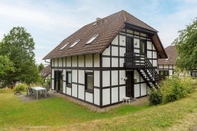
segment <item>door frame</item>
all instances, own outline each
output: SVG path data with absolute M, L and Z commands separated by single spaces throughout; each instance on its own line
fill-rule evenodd
M 126 85 L 126 95 L 127 97 L 131 97 L 134 98 L 134 71 L 133 70 L 129 70 L 127 71 L 126 69 L 126 78 L 127 76 Z
M 63 90 L 63 76 L 62 75 L 63 71 L 56 71 L 54 72 L 55 76 L 54 86 L 54 90 L 62 92 Z M 61 87 L 62 85 L 62 91 L 61 89 L 60 85 Z

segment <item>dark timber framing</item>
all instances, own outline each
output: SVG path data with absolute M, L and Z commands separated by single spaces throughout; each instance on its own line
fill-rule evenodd
M 144 41 L 144 53 L 148 58 L 153 65 L 152 69 L 157 67 L 157 50 L 156 50 L 152 40 L 151 41 L 152 32 L 148 31 L 150 33 L 144 32 L 140 32 L 134 29 L 129 26 L 125 26 L 118 34 L 115 43 L 111 42 L 105 50 L 100 54 L 89 54 L 83 55 L 71 56 L 60 58 L 55 58 L 51 60 L 52 69 L 51 70 L 53 74 L 56 71 L 61 71 L 67 76 L 63 78 L 64 87 L 63 90 L 63 94 L 67 95 L 87 103 L 100 107 L 100 108 L 116 104 L 122 101 L 121 91 L 123 95 L 126 90 L 126 84 L 125 80 L 123 80 L 126 75 L 126 73 L 132 71 L 133 73 L 133 83 L 132 96 L 137 98 L 139 97 L 143 97 L 147 95 L 147 87 L 148 89 L 147 83 L 138 72 L 136 68 L 125 68 L 123 63 L 125 58 L 124 53 L 126 53 L 126 37 L 131 37 L 133 41 L 140 41 Z M 87 74 L 93 75 L 93 81 L 94 85 L 92 90 L 87 90 L 86 79 Z M 67 74 L 72 73 L 72 80 L 71 87 L 67 86 L 68 79 Z M 140 46 L 132 48 L 136 51 L 140 51 Z M 52 75 L 52 85 L 54 86 L 55 79 L 53 75 Z M 104 77 L 108 75 L 110 77 L 105 80 Z M 125 44 L 120 43 L 125 43 Z

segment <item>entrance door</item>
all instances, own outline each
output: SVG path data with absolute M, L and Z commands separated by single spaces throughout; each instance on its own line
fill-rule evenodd
M 134 98 L 134 75 L 133 71 L 126 71 L 126 75 L 127 79 L 126 84 L 126 95 L 127 97 L 131 97 Z
M 55 71 L 55 90 L 59 92 L 62 92 L 63 90 L 63 82 L 62 71 Z

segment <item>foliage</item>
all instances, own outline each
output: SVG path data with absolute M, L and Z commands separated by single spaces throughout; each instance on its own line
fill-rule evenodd
M 42 69 L 44 69 L 44 66 L 41 62 L 38 66 L 39 73 Z
M 46 79 L 46 83 L 49 87 L 51 83 L 51 78 L 48 78 Z
M 194 86 L 193 82 L 194 83 L 191 77 L 186 77 L 182 78 L 182 79 L 175 76 L 172 76 L 172 78 L 167 78 L 164 82 L 163 80 L 162 87 L 162 91 L 163 103 L 174 102 L 172 101 L 178 100 L 182 98 L 187 97 L 190 93 L 194 91 Z
M 21 84 L 16 85 L 14 89 L 14 91 L 18 92 L 23 91 L 25 91 L 27 87 L 27 85 L 23 83 L 19 83 Z
M 175 39 L 176 40 L 172 43 L 175 44 L 178 55 L 176 62 L 176 66 L 180 68 L 181 69 L 191 70 L 196 69 L 197 65 L 197 17 L 194 21 L 193 19 L 193 23 L 186 26 L 186 29 L 180 30 L 179 33 L 179 37 Z
M 162 103 L 162 95 L 160 89 L 151 89 L 149 95 L 148 94 L 148 99 L 151 105 L 157 105 Z
M 187 76 L 189 77 L 180 78 L 177 76 L 173 75 L 171 78 L 167 78 L 160 83 L 160 88 L 156 89 L 152 89 L 150 92 L 149 97 L 149 101 L 151 105 L 155 105 L 163 103 L 165 104 L 171 102 L 178 100 L 180 100 L 182 98 L 186 97 L 193 92 L 196 87 L 196 80 L 192 79 L 192 77 Z
M 2 77 L 5 73 L 5 71 L 9 71 L 14 72 L 15 71 L 13 63 L 11 62 L 7 56 L 1 56 L 0 54 L 0 74 Z
M 0 78 L 1 81 L 0 81 L 3 85 L 4 86 L 13 86 L 18 81 L 27 82 L 25 83 L 37 82 L 40 78 L 39 79 L 40 76 L 37 67 L 35 63 L 35 58 L 34 60 L 35 55 L 33 51 L 34 49 L 34 45 L 35 45 L 30 33 L 26 32 L 25 28 L 21 27 L 13 27 L 7 35 L 5 35 L 1 43 L 0 44 L 0 55 L 5 56 L 7 56 L 10 62 L 12 62 L 15 70 L 14 73 L 12 70 L 8 70 L 4 72 L 4 75 L 1 75 Z
M 6 93 L 13 92 L 13 90 L 9 88 L 2 88 L 1 90 L 0 88 L 0 93 Z

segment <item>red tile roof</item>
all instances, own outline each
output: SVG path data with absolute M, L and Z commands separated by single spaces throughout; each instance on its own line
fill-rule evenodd
M 121 11 L 106 17 L 93 22 L 81 28 L 77 31 L 65 39 L 55 48 L 48 54 L 42 59 L 46 59 L 57 58 L 61 57 L 79 55 L 85 54 L 102 53 L 105 49 L 115 37 L 118 33 L 118 32 L 124 28 L 125 24 L 125 23 L 129 23 L 133 25 L 153 32 L 157 36 L 155 41 L 156 47 L 160 54 L 161 54 L 160 57 L 166 57 L 165 52 L 161 43 L 157 35 L 157 31 L 153 28 L 148 25 L 125 11 Z M 92 36 L 98 34 L 100 35 L 92 42 L 93 43 L 87 45 L 86 43 Z M 77 44 L 72 48 L 69 47 L 75 42 L 75 41 L 80 39 L 79 43 Z M 67 43 L 69 43 L 64 49 L 60 50 L 60 48 L 64 46 Z
M 169 46 L 165 48 L 166 53 L 168 57 L 167 59 L 158 59 L 158 65 L 174 65 L 176 60 L 177 54 L 177 52 L 175 46 Z

